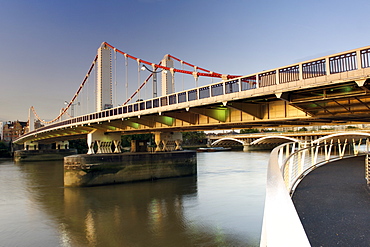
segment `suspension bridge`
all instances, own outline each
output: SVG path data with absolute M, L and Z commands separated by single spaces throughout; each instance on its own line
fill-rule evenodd
M 22 145 L 28 150 L 38 150 L 38 144 L 58 142 L 57 148 L 68 149 L 68 140 L 86 137 L 89 148 L 88 154 L 65 157 L 64 166 L 65 173 L 64 182 L 65 186 L 78 186 L 93 185 L 196 174 L 196 158 L 193 152 L 159 152 L 149 155 L 120 154 L 120 135 L 142 133 L 155 133 L 156 151 L 170 151 L 169 146 L 181 151 L 182 131 L 288 126 L 322 125 L 370 122 L 370 99 L 369 94 L 370 84 L 370 46 L 339 53 L 244 76 L 223 74 L 210 71 L 183 61 L 171 55 L 167 55 L 158 63 L 151 63 L 128 54 L 104 42 L 100 47 L 86 75 L 74 96 L 53 120 L 44 122 L 45 126 L 34 129 L 33 124 L 36 119 L 42 122 L 35 109 L 31 106 L 29 117 L 30 131 L 13 142 Z M 223 138 L 215 142 L 228 142 L 244 144 L 257 142 L 262 143 L 280 143 L 282 139 L 294 142 L 281 145 L 273 150 L 269 161 L 264 220 L 260 246 L 310 246 L 308 238 L 292 202 L 291 197 L 301 181 L 311 171 L 324 164 L 337 160 L 369 153 L 369 133 L 337 133 L 329 136 L 321 136 L 309 143 L 296 141 L 297 137 L 262 137 L 256 141 L 254 137 Z M 126 97 L 117 107 L 117 80 L 125 81 Z M 189 76 L 195 83 L 195 87 L 177 91 L 179 81 L 185 86 L 183 76 Z M 85 101 L 87 112 L 75 116 L 73 108 L 81 103 L 83 93 L 87 96 Z M 92 80 L 94 85 L 94 107 L 89 106 L 89 84 Z M 215 78 L 219 81 L 199 86 L 200 78 Z M 138 76 L 133 80 L 129 75 L 130 68 L 129 59 L 134 60 L 133 74 Z M 369 186 L 370 172 L 367 154 L 366 161 L 366 181 Z M 129 98 L 129 87 L 137 79 L 137 89 L 132 91 Z M 157 92 L 158 74 L 161 79 L 161 95 Z M 141 81 L 141 74 L 145 71 L 150 74 L 145 80 Z M 364 152 L 360 150 L 366 138 L 366 148 Z M 125 66 L 118 66 L 119 60 L 118 55 L 122 55 L 121 62 Z M 124 67 L 124 72 L 117 71 L 119 67 Z M 91 113 L 88 109 L 94 109 Z
M 30 131 L 13 142 L 23 144 L 28 148 L 37 147 L 38 143 L 64 142 L 72 139 L 86 138 L 90 147 L 89 153 L 102 152 L 119 152 L 120 135 L 143 133 L 156 133 L 157 152 L 166 149 L 168 142 L 178 142 L 177 149 L 182 138 L 178 133 L 184 131 L 287 126 L 322 125 L 348 123 L 369 123 L 370 104 L 369 89 L 370 65 L 370 46 L 327 56 L 245 76 L 223 74 L 210 71 L 183 61 L 171 55 L 167 55 L 158 63 L 152 63 L 126 53 L 105 42 L 100 47 L 85 77 L 72 98 L 53 120 L 45 122 L 37 114 L 36 110 L 31 106 L 29 115 Z M 137 88 L 130 93 L 126 90 L 126 98 L 117 107 L 117 82 L 124 81 L 125 89 L 130 89 L 137 79 Z M 68 116 L 68 110 L 81 102 L 80 107 L 92 111 L 77 116 Z M 117 144 L 114 150 L 105 149 L 93 150 L 92 146 L 95 142 Z M 217 82 L 199 86 L 199 82 L 205 78 L 217 79 Z M 36 120 L 44 122 L 45 126 L 34 130 L 32 123 Z M 198 87 L 183 89 L 184 80 Z M 161 95 L 157 92 L 158 77 L 161 77 Z M 147 76 L 145 80 L 140 80 L 144 71 Z M 88 93 L 94 88 L 93 97 Z M 182 89 L 177 91 L 174 86 Z M 82 95 L 87 95 L 84 101 Z M 88 106 L 95 103 L 95 107 Z M 133 74 L 137 77 L 132 79 Z

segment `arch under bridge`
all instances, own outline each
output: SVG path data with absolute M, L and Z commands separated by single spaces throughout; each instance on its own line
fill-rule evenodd
M 337 133 L 333 131 L 319 131 L 317 132 L 301 132 L 293 133 L 289 132 L 285 133 L 268 133 L 248 134 L 244 134 L 234 135 L 223 137 L 210 137 L 210 142 L 211 146 L 219 146 L 226 147 L 243 148 L 244 151 L 253 150 L 264 150 L 262 149 L 270 150 L 275 147 L 282 144 L 290 142 L 295 142 L 306 143 L 316 142 L 327 136 Z M 344 135 L 347 132 L 343 132 Z

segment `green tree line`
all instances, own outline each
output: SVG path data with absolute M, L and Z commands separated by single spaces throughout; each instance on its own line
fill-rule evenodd
M 11 157 L 11 151 L 9 143 L 1 141 L 0 142 L 0 157 L 5 158 Z

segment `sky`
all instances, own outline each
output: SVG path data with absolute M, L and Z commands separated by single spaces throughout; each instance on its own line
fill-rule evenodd
M 142 59 L 152 62 L 157 62 L 168 53 L 198 66 L 223 74 L 246 75 L 287 65 L 314 58 L 370 45 L 370 37 L 368 15 L 370 8 L 370 0 L 313 0 L 309 1 L 281 0 L 141 0 L 0 0 L 0 121 L 27 121 L 30 106 L 34 106 L 41 119 L 52 119 L 57 116 L 64 103 L 72 98 L 86 74 L 101 43 L 105 41 L 123 51 Z M 137 82 L 132 82 L 133 86 L 137 86 Z

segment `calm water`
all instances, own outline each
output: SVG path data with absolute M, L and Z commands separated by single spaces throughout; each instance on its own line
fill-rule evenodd
M 221 152 L 217 153 L 198 153 L 198 176 L 127 184 L 82 188 L 63 188 L 63 162 L 45 162 L 14 164 L 11 160 L 0 161 L 0 246 L 152 246 L 164 247 L 169 246 L 258 246 L 261 230 L 266 178 L 266 170 L 269 152 Z

